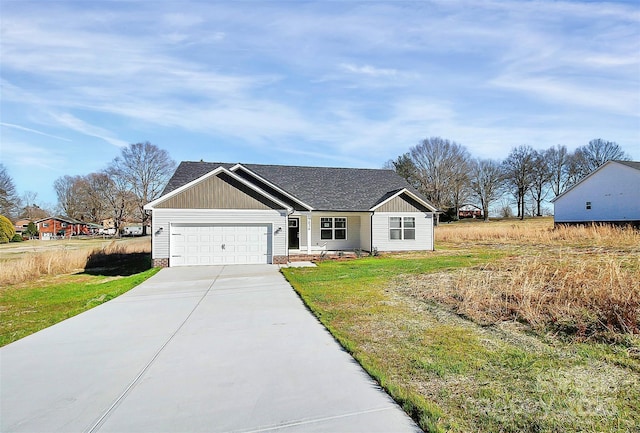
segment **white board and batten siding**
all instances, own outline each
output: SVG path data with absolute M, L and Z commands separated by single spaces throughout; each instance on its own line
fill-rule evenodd
M 430 251 L 434 249 L 433 228 L 433 214 L 429 212 L 376 212 L 372 218 L 372 233 L 373 237 L 372 246 L 382 252 L 405 251 L 413 251 L 426 250 Z M 390 217 L 415 217 L 415 239 L 391 239 L 390 230 Z
M 153 251 L 153 259 L 170 257 L 170 266 L 213 264 L 256 263 L 272 263 L 273 256 L 286 256 L 286 211 L 271 210 L 179 209 L 154 209 L 152 233 L 154 246 Z
M 559 197 L 554 202 L 554 219 L 556 223 L 571 222 L 611 222 L 640 221 L 640 170 L 612 161 L 603 166 Z

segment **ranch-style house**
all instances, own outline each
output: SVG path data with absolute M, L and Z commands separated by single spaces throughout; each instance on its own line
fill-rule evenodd
M 217 163 L 201 162 L 180 163 L 160 197 L 146 205 L 145 209 L 152 212 L 152 257 L 154 266 L 181 266 L 231 264 L 287 263 L 291 259 L 317 256 L 325 252 L 348 251 L 401 251 L 434 250 L 434 215 L 438 210 L 392 170 Z

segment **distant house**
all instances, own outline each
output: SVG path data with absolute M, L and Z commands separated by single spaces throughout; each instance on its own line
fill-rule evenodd
M 16 234 L 22 235 L 27 229 L 29 224 L 30 222 L 31 224 L 31 220 L 25 219 L 21 219 L 19 220 L 14 223 Z
M 640 227 L 640 162 L 624 161 L 608 161 L 575 185 L 553 200 L 554 208 L 554 223 L 561 224 L 607 223 L 622 224 L 632 224 Z
M 88 235 L 93 234 L 93 229 L 89 227 L 89 223 L 62 216 L 56 216 L 52 217 L 47 217 L 35 221 L 39 234 L 39 238 L 42 240 L 47 240 L 51 239 L 69 237 L 77 235 Z
M 102 225 L 93 223 L 86 223 L 88 232 L 92 235 L 99 234 L 103 228 Z
M 120 234 L 124 236 L 135 236 L 143 234 L 143 225 L 138 221 L 122 220 L 119 225 Z M 102 221 L 102 225 L 100 228 L 100 233 L 106 235 L 116 235 L 115 221 L 113 218 L 109 218 Z M 150 222 L 146 224 L 148 231 L 150 227 Z
M 460 219 L 467 218 L 482 218 L 483 216 L 482 211 L 479 207 L 472 205 L 468 204 L 461 207 L 460 208 L 458 212 L 458 216 Z
M 122 231 L 122 235 L 125 236 L 141 236 L 143 233 L 143 226 L 140 224 L 128 224 L 123 227 Z

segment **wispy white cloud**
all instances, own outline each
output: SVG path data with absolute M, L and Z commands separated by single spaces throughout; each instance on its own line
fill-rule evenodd
M 115 138 L 113 133 L 103 128 L 92 125 L 68 113 L 50 113 L 51 117 L 60 125 L 85 135 L 101 139 L 110 144 L 120 148 L 125 147 L 129 144 L 125 141 Z
M 71 141 L 70 139 L 43 132 L 38 130 L 4 122 L 0 122 L 0 126 L 15 129 L 32 133 L 44 136 L 61 140 L 69 142 Z
M 623 89 L 591 87 L 574 83 L 569 80 L 562 80 L 556 77 L 511 76 L 506 75 L 495 78 L 491 83 L 496 86 L 513 90 L 539 98 L 545 99 L 555 103 L 561 103 L 568 106 L 579 106 L 603 110 L 609 113 L 614 113 L 632 117 L 640 117 L 640 108 L 638 96 Z
M 171 12 L 167 13 L 161 14 L 161 21 L 162 25 L 167 27 L 174 28 L 191 28 L 198 25 L 202 24 L 204 21 L 203 17 L 199 15 L 191 13 L 179 12 Z
M 640 8 L 634 4 L 585 2 L 523 1 L 327 2 L 91 2 L 54 2 L 44 10 L 39 2 L 24 1 L 3 3 L 2 40 L 2 122 L 60 137 L 65 128 L 119 147 L 146 137 L 184 137 L 175 152 L 209 148 L 213 142 L 236 150 L 240 161 L 245 155 L 267 157 L 271 148 L 282 149 L 278 156 L 296 163 L 310 163 L 378 165 L 430 135 L 440 135 L 464 143 L 476 154 L 499 156 L 515 145 L 529 143 L 573 145 L 588 136 L 602 136 L 640 147 L 640 77 Z
M 361 74 L 374 77 L 392 77 L 397 75 L 398 71 L 394 69 L 377 68 L 370 65 L 362 65 L 360 66 L 352 64 L 341 64 L 340 66 L 342 70 L 352 73 L 357 74 Z
M 26 179 L 37 179 L 33 183 L 36 187 L 24 188 L 25 189 L 38 190 L 37 185 L 37 181 L 38 173 L 33 169 L 38 169 L 55 171 L 61 166 L 65 164 L 66 159 L 63 152 L 51 146 L 43 146 L 35 145 L 23 140 L 3 139 L 2 148 L 2 158 L 4 163 L 10 163 L 18 167 L 28 167 L 30 170 L 16 170 L 12 172 L 12 176 L 18 179 L 25 178 L 18 185 L 26 183 Z

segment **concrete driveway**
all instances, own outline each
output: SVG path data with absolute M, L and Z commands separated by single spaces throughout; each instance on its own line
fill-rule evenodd
M 123 296 L 0 349 L 0 432 L 324 432 L 417 432 L 421 431 L 340 346 L 308 311 L 274 265 L 191 267 L 165 269 Z

